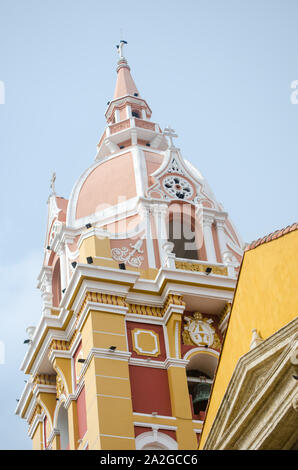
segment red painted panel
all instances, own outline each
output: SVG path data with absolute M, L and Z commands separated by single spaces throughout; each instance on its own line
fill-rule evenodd
M 85 389 L 85 387 L 83 387 L 77 400 L 77 406 L 78 426 L 78 431 L 79 439 L 83 438 L 87 430 L 86 408 Z
M 172 416 L 169 388 L 167 373 L 166 369 L 160 369 L 148 367 L 134 366 L 129 366 L 130 378 L 132 396 L 133 412 L 148 413 L 156 412 L 161 415 Z
M 136 328 L 143 329 L 151 330 L 158 334 L 159 338 L 160 348 L 160 356 L 152 356 L 152 359 L 157 360 L 164 361 L 166 358 L 166 352 L 164 338 L 163 329 L 160 325 L 156 325 L 144 323 L 132 322 L 127 322 L 127 333 L 129 349 L 132 353 L 132 357 L 143 358 L 147 359 L 151 356 L 137 354 L 133 349 L 132 339 L 132 335 L 131 331 Z

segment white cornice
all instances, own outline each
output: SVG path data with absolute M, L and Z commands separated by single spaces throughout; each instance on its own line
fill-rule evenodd
M 56 386 L 54 385 L 36 384 L 35 383 L 33 390 L 33 394 L 36 398 L 40 393 L 51 393 L 56 395 Z
M 97 358 L 101 358 L 114 360 L 128 362 L 131 356 L 131 352 L 115 350 L 113 351 L 109 349 L 101 348 L 91 348 L 87 357 L 84 362 L 80 372 L 79 378 L 79 382 L 81 382 L 91 361 L 94 357 Z
M 189 361 L 187 360 L 180 359 L 174 358 L 167 358 L 166 360 L 162 361 L 155 360 L 148 358 L 149 359 L 144 359 L 133 357 L 132 356 L 129 360 L 129 365 L 130 365 L 153 368 L 163 369 L 167 369 L 170 367 L 180 367 L 185 368 L 187 365 Z
M 127 101 L 128 101 L 133 104 L 140 105 L 140 102 L 141 103 L 145 104 L 143 105 L 148 108 L 152 115 L 152 111 L 149 106 L 147 102 L 143 98 L 134 96 L 132 95 L 125 95 L 121 97 L 119 97 L 110 101 L 107 109 L 105 113 L 105 114 L 106 119 L 109 119 L 115 106 L 121 107 L 124 106 Z
M 31 379 L 31 377 L 26 384 L 24 388 L 22 393 L 15 411 L 15 414 L 20 415 L 22 415 L 23 411 L 24 408 L 27 402 L 29 397 L 32 392 L 33 385 L 34 385 Z
M 82 311 L 76 327 L 78 331 L 80 331 L 88 314 L 91 309 L 94 311 L 98 311 L 116 314 L 125 316 L 128 310 L 128 307 L 111 304 L 101 303 L 96 302 L 88 301 L 83 311 Z
M 166 361 L 161 361 L 153 360 L 149 358 L 148 359 L 144 359 L 133 357 L 131 357 L 129 361 L 129 365 L 136 366 L 146 367 L 162 369 L 166 369 L 165 362 Z
M 75 316 L 73 316 L 66 330 L 63 331 L 64 325 L 69 313 L 69 307 L 77 312 L 83 301 L 85 293 L 89 290 L 109 293 L 115 296 L 115 291 L 129 302 L 144 304 L 144 300 L 152 299 L 152 306 L 162 306 L 169 294 L 175 293 L 179 295 L 190 294 L 204 297 L 231 301 L 236 283 L 235 279 L 224 276 L 194 272 L 180 270 L 160 269 L 155 280 L 141 279 L 140 273 L 136 272 L 82 264 L 77 264 L 69 284 L 59 306 L 60 312 L 59 316 L 49 315 L 43 315 L 37 327 L 32 341 L 21 365 L 21 370 L 26 370 L 32 359 L 36 349 L 47 329 L 49 329 L 43 342 L 43 346 L 34 362 L 30 372 L 36 371 L 49 346 L 52 339 L 58 339 L 69 341 L 74 331 L 75 323 Z M 88 278 L 84 279 L 76 296 L 75 301 L 72 305 L 70 303 L 82 278 Z M 155 296 L 164 286 L 160 297 Z M 140 292 L 129 292 L 132 287 Z
M 45 417 L 45 413 L 44 411 L 40 414 L 36 415 L 28 431 L 28 436 L 32 439 L 36 430 L 36 428 L 40 422 L 43 422 Z

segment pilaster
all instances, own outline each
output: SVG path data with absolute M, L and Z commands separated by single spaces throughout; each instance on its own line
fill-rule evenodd
M 181 333 L 182 317 L 185 307 L 182 297 L 173 295 L 173 299 L 169 298 L 169 305 L 165 313 L 168 318 L 166 324 L 166 328 L 168 344 L 168 349 L 167 370 L 171 404 L 172 414 L 177 420 L 177 428 L 176 433 L 179 449 L 197 449 L 197 440 L 196 435 L 193 429 L 192 417 L 192 413 L 187 383 L 186 368 L 187 362 L 181 359 Z M 175 296 L 177 301 L 173 304 L 172 300 L 175 300 Z
M 129 353 L 126 339 L 125 318 L 126 310 L 123 305 L 123 301 L 121 298 L 119 308 L 115 305 L 111 311 L 105 311 L 105 305 L 99 302 L 95 311 L 94 303 L 81 329 L 83 357 L 85 361 L 82 370 L 85 383 L 88 442 L 90 450 L 100 449 L 104 450 L 131 449 L 135 448 L 132 404 L 128 365 Z M 114 300 L 116 304 L 118 299 L 115 295 Z
M 214 221 L 213 216 L 204 213 L 203 216 L 203 225 L 204 239 L 207 257 L 207 261 L 211 263 L 215 263 L 217 262 L 212 231 L 212 227 L 213 221 Z
M 161 267 L 166 266 L 167 258 L 167 254 L 163 247 L 168 240 L 167 224 L 168 206 L 165 204 L 156 204 L 152 206 L 155 223 L 156 231 L 156 235 L 158 242 L 159 252 L 161 263 Z

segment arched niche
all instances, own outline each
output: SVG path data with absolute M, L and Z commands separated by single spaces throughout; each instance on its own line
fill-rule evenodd
M 174 252 L 177 258 L 197 260 L 202 259 L 202 255 L 201 251 L 203 243 L 203 233 L 200 218 L 196 215 L 195 208 L 192 204 L 181 203 L 179 202 L 174 202 L 169 206 L 168 225 L 168 240 L 174 244 L 173 252 Z
M 60 303 L 61 299 L 61 285 L 60 264 L 60 260 L 61 259 L 57 258 L 53 266 L 52 284 L 53 304 L 54 307 L 58 307 Z
M 192 403 L 194 417 L 201 419 L 203 419 L 210 395 L 212 385 L 215 375 L 219 352 L 212 350 L 205 351 L 205 348 L 197 348 L 189 352 L 184 359 L 189 359 L 186 369 L 188 388 Z
M 61 450 L 66 450 L 69 446 L 69 441 L 68 420 L 68 414 L 66 408 L 64 407 L 64 403 L 62 403 L 59 408 L 58 413 L 57 420 L 57 424 L 56 426 L 59 432 L 60 436 L 60 446 Z

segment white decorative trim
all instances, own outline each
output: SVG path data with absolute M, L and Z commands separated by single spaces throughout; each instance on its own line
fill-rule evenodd
M 184 360 L 185 360 L 189 361 L 190 357 L 196 354 L 203 353 L 211 353 L 211 355 L 219 357 L 220 353 L 217 351 L 211 348 L 199 347 L 195 348 L 193 348 L 186 352 L 186 353 L 184 356 Z
M 189 361 L 177 358 L 170 358 L 170 357 L 165 360 L 165 368 L 167 369 L 171 367 L 177 367 L 186 368 L 186 365 L 187 367 Z
M 116 435 L 104 434 L 100 433 L 100 436 L 105 437 L 117 438 L 124 439 L 134 440 L 135 439 L 134 437 L 122 436 Z
M 177 418 L 173 416 L 160 415 L 156 415 L 153 417 L 158 419 L 173 420 L 177 420 Z M 134 412 L 133 415 L 135 417 L 141 416 L 139 417 L 145 417 L 152 418 L 152 414 L 136 412 Z
M 159 432 L 155 429 L 150 432 L 146 432 L 141 434 L 137 436 L 135 440 L 136 444 L 136 450 L 141 450 L 145 447 L 150 445 L 154 446 L 155 445 L 164 449 L 171 450 L 178 450 L 178 445 L 176 441 L 166 434 Z
M 119 350 L 112 351 L 108 349 L 100 348 L 92 348 L 89 353 L 88 356 L 85 361 L 80 372 L 79 379 L 80 380 L 85 375 L 87 368 L 88 368 L 90 363 L 93 358 L 102 358 L 120 361 L 123 361 L 128 362 L 131 356 L 131 352 L 125 351 L 117 351 Z
M 101 394 L 97 394 L 95 395 L 99 397 L 110 398 L 123 399 L 127 400 L 131 400 L 131 397 L 118 396 L 112 395 Z
M 157 333 L 147 329 L 139 329 L 136 331 L 134 331 L 134 344 L 136 351 L 140 353 L 141 354 L 151 354 L 153 355 L 159 352 L 159 337 Z M 138 344 L 138 336 L 143 333 L 144 334 L 150 335 L 154 340 L 155 345 L 154 349 L 150 350 L 151 351 L 145 350 Z
M 164 361 L 160 361 L 149 359 L 143 359 L 132 357 L 129 360 L 129 365 L 145 367 L 157 368 L 161 369 L 165 369 L 165 363 Z
M 37 427 L 39 423 L 43 423 L 45 416 L 46 416 L 44 411 L 43 410 L 41 414 L 37 414 L 34 419 L 31 425 L 28 430 L 28 436 L 32 439 L 35 433 Z
M 159 424 L 144 422 L 140 422 L 136 421 L 132 424 L 134 424 L 134 426 L 145 427 L 151 428 L 152 430 L 154 429 L 159 430 L 157 429 L 167 430 L 171 430 L 176 431 L 178 427 L 179 426 L 174 426 L 161 424 L 157 423 Z
M 120 380 L 129 381 L 129 378 L 125 377 L 111 376 L 109 376 L 101 374 L 95 374 L 96 377 L 99 377 L 113 379 Z
M 107 313 L 111 313 L 125 316 L 128 310 L 128 307 L 111 304 L 107 304 L 89 301 L 88 301 L 84 309 L 81 313 L 81 314 L 77 323 L 77 330 L 80 331 L 90 310 L 95 311 L 103 312 Z

